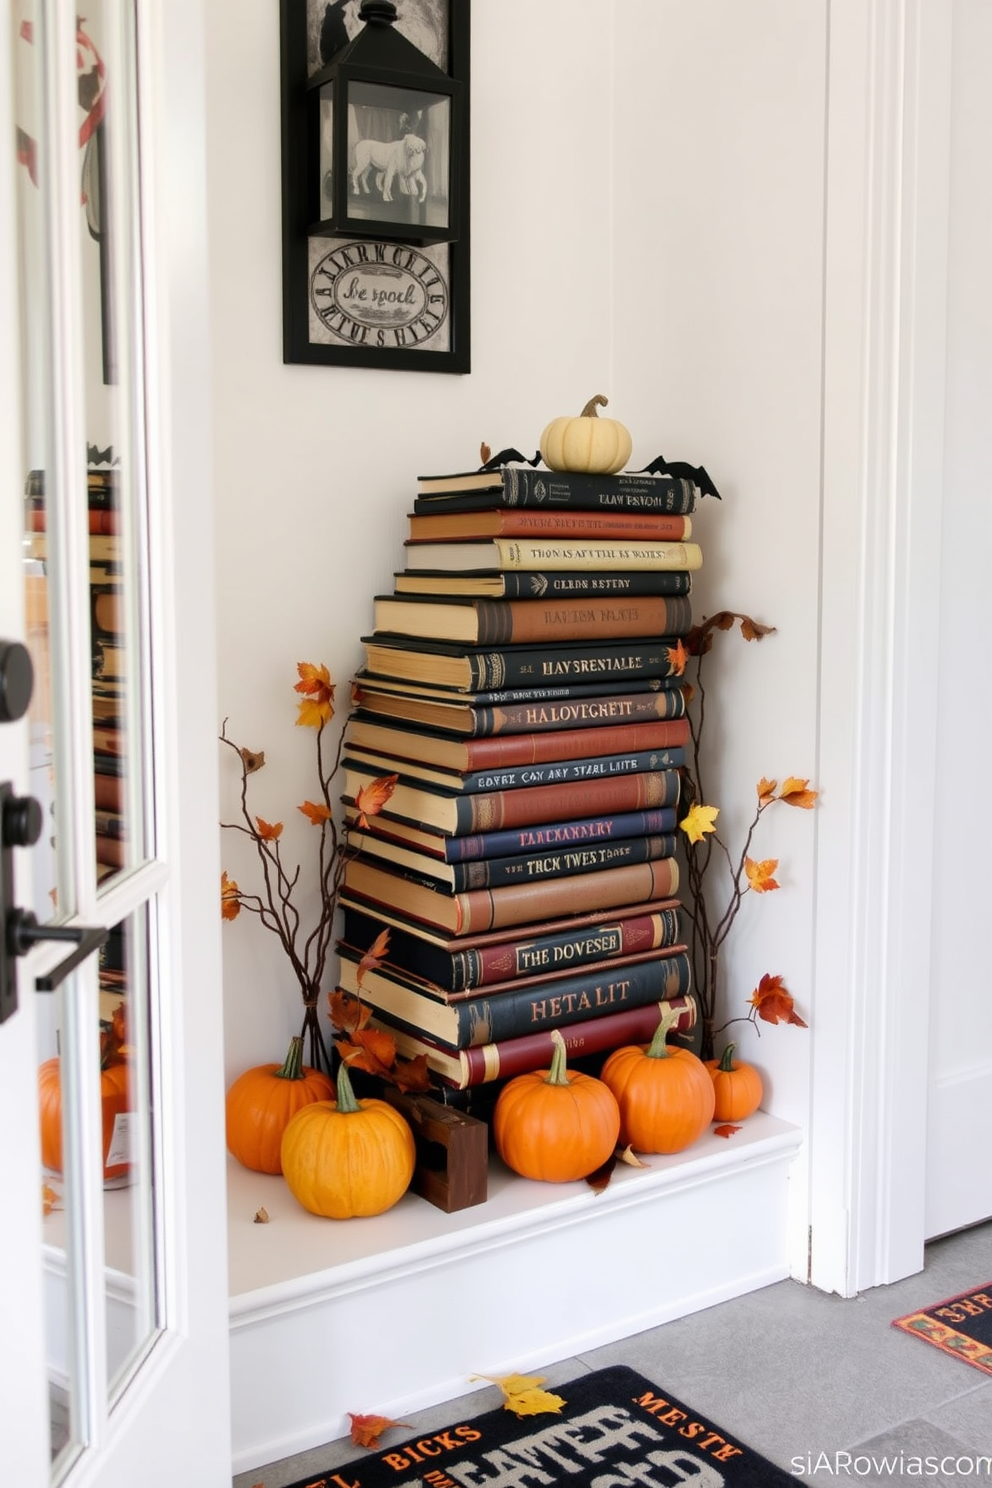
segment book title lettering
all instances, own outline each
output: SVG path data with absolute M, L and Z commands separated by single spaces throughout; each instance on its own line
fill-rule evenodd
M 521 946 L 516 953 L 517 975 L 569 963 L 578 957 L 587 959 L 596 954 L 604 957 L 618 955 L 622 948 L 621 932 L 618 928 L 608 930 L 599 935 L 558 945 L 544 946 Z

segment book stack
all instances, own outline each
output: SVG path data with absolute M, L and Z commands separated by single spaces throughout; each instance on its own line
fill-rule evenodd
M 697 489 L 691 478 L 648 474 L 578 475 L 511 463 L 470 475 L 423 478 L 410 518 L 404 565 L 391 595 L 379 595 L 341 760 L 350 857 L 344 871 L 341 989 L 360 994 L 406 1056 L 424 1053 L 439 1085 L 463 1090 L 546 1064 L 558 1027 L 572 1056 L 604 1055 L 621 1044 L 651 1038 L 664 1002 L 680 1007 L 679 1035 L 691 1045 L 697 1025 L 679 907 L 675 835 L 682 764 L 688 739 L 681 639 L 691 629 L 691 577 L 702 561 L 691 527 Z M 384 810 L 373 816 L 361 810 L 363 794 L 384 775 L 397 778 Z M 359 961 L 386 925 L 391 933 L 384 963 L 359 977 Z
M 122 703 L 125 680 L 125 649 L 123 645 L 119 468 L 108 466 L 101 468 L 90 467 L 87 472 L 91 618 L 94 790 L 96 813 L 96 849 L 98 876 L 102 879 L 124 865 L 125 835 L 122 792 L 125 746 Z M 49 562 L 47 514 L 44 471 L 32 470 L 26 485 L 25 525 L 27 534 L 26 556 Z

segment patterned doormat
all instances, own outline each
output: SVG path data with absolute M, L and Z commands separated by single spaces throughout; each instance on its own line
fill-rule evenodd
M 796 1483 L 793 1477 L 659 1387 L 627 1367 L 612 1367 L 591 1373 L 552 1389 L 563 1401 L 559 1410 L 520 1417 L 502 1407 L 470 1419 L 455 1418 L 449 1428 L 404 1440 L 387 1449 L 364 1453 L 342 1466 L 298 1480 L 291 1488 L 434 1488 L 466 1488 L 477 1484 L 567 1482 L 570 1488 L 592 1488 L 595 1483 L 636 1487 L 649 1483 L 719 1483 L 731 1488 L 779 1488 Z
M 992 1374 L 992 1281 L 976 1290 L 964 1292 L 944 1301 L 894 1320 L 893 1325 L 988 1374 Z

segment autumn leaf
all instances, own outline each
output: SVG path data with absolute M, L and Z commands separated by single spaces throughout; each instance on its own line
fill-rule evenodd
M 358 812 L 357 824 L 359 828 L 368 829 L 368 816 L 378 815 L 382 810 L 392 795 L 398 780 L 398 775 L 393 774 L 378 778 L 367 785 L 360 788 L 355 799 L 355 806 Z
M 596 1193 L 600 1193 L 608 1187 L 617 1161 L 617 1155 L 614 1151 L 601 1165 L 586 1176 L 585 1183 Z
M 756 861 L 746 856 L 744 866 L 750 889 L 757 893 L 762 893 L 778 889 L 780 886 L 773 876 L 778 864 L 778 859 L 772 859 Z
M 784 986 L 782 976 L 773 976 L 766 973 L 762 977 L 757 988 L 753 991 L 750 1002 L 758 1017 L 773 1024 L 783 1022 L 802 1027 L 809 1026 L 794 1012 L 794 999 Z
M 60 1196 L 56 1190 L 46 1183 L 42 1183 L 42 1190 L 43 1217 L 49 1217 L 59 1206 L 60 1200 Z
M 229 879 L 226 870 L 221 875 L 221 898 L 222 920 L 234 920 L 240 913 L 241 908 L 239 887 L 236 881 Z
M 474 1375 L 472 1379 L 486 1379 L 498 1386 L 504 1397 L 504 1408 L 519 1416 L 547 1413 L 559 1413 L 566 1403 L 563 1398 L 539 1388 L 545 1383 L 544 1377 L 532 1377 L 519 1374 L 511 1374 L 501 1377 Z
M 642 1168 L 649 1166 L 633 1150 L 629 1144 L 617 1153 L 618 1159 L 627 1165 L 635 1167 Z
M 360 989 L 366 972 L 378 969 L 389 947 L 390 932 L 388 928 L 384 928 L 376 938 L 373 944 L 360 960 L 356 974 L 356 980 Z
M 297 808 L 314 826 L 321 826 L 332 817 L 332 809 L 324 803 L 315 803 L 308 800 Z
M 759 806 L 762 809 L 770 804 L 776 798 L 775 793 L 777 786 L 777 781 L 762 777 L 757 786 L 757 791 Z
M 264 842 L 268 842 L 277 841 L 281 835 L 283 828 L 282 822 L 271 824 L 260 817 L 256 817 L 256 828 L 260 839 Z
M 741 633 L 746 641 L 758 640 L 775 631 L 775 627 L 766 625 L 755 621 L 749 616 L 743 614 L 740 618 Z
M 804 809 L 812 809 L 818 798 L 818 791 L 808 789 L 808 780 L 790 777 L 784 781 L 778 798 L 785 804 Z
M 724 1123 L 713 1128 L 714 1134 L 721 1137 L 728 1138 L 738 1132 L 742 1128 L 738 1125 L 730 1123 Z
M 270 1222 L 270 1218 L 268 1213 L 264 1206 L 258 1209 L 254 1216 L 253 1223 L 260 1224 L 266 1224 Z
M 690 843 L 700 842 L 706 833 L 715 833 L 715 821 L 719 813 L 719 809 L 699 803 L 693 805 L 679 824 L 681 828 L 685 833 Z
M 685 648 L 680 637 L 674 646 L 666 647 L 666 657 L 673 675 L 680 676 L 684 673 L 689 657 L 689 653 Z
M 294 685 L 294 690 L 304 695 L 298 709 L 297 726 L 317 728 L 330 721 L 334 715 L 333 705 L 335 690 L 327 667 L 303 662 L 296 664 L 300 680 Z
M 336 1028 L 349 1033 L 364 1027 L 371 1016 L 371 1008 L 352 994 L 339 988 L 328 994 L 329 1015 L 332 1025 Z
M 480 465 L 485 466 L 492 457 L 491 447 L 484 441 L 480 445 Z
M 350 1031 L 350 1040 L 335 1040 L 336 1046 L 350 1068 L 356 1068 L 370 1074 L 391 1077 L 396 1060 L 396 1046 L 393 1037 L 381 1030 L 364 1027 Z
M 374 1449 L 378 1447 L 381 1434 L 388 1429 L 398 1427 L 410 1430 L 408 1423 L 398 1422 L 382 1416 L 348 1412 L 351 1422 L 350 1437 L 355 1446 Z
M 243 747 L 239 751 L 246 775 L 255 773 L 265 765 L 265 751 L 251 751 Z
M 425 1092 L 431 1088 L 431 1080 L 426 1053 L 395 1062 L 390 1072 L 392 1081 L 402 1092 L 413 1093 Z

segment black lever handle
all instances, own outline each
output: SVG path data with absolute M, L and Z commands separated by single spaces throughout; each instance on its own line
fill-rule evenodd
M 52 992 L 83 961 L 105 944 L 109 936 L 109 930 L 102 927 L 56 927 L 40 926 L 35 915 L 30 911 L 15 909 L 8 913 L 5 933 L 6 951 L 13 957 L 25 955 L 35 943 L 46 941 L 65 941 L 74 943 L 74 949 L 51 971 L 36 979 L 35 986 L 38 992 Z

